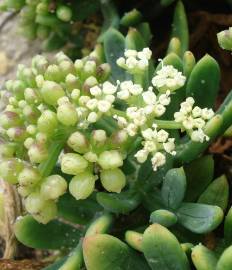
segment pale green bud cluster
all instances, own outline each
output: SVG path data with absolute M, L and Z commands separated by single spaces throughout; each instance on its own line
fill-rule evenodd
M 218 41 L 220 46 L 221 46 L 222 49 L 229 50 L 231 51 L 232 49 L 232 27 L 229 28 L 229 29 L 222 31 L 217 34 Z

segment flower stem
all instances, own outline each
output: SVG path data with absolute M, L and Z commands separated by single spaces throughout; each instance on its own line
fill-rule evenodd
M 179 129 L 181 128 L 181 124 L 174 121 L 164 120 L 154 120 L 153 124 L 154 123 L 157 124 L 159 128 L 166 129 Z

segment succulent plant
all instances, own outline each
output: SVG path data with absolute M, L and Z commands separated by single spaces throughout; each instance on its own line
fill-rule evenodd
M 0 115 L 1 137 L 0 151 L 1 155 L 0 177 L 16 186 L 25 206 L 25 216 L 19 217 L 15 224 L 15 233 L 18 240 L 29 247 L 44 249 L 59 250 L 62 258 L 46 269 L 74 270 L 85 268 L 89 270 L 128 269 L 149 269 L 176 270 L 191 269 L 189 255 L 193 247 L 192 259 L 196 268 L 201 257 L 208 258 L 212 266 L 216 261 L 218 270 L 223 269 L 230 258 L 231 248 L 226 249 L 217 263 L 212 252 L 201 246 L 192 247 L 202 242 L 203 235 L 216 229 L 222 221 L 228 202 L 228 184 L 225 175 L 214 180 L 214 161 L 212 156 L 203 154 L 213 140 L 224 133 L 232 123 L 232 109 L 231 92 L 217 111 L 212 111 L 219 90 L 220 70 L 217 61 L 207 54 L 197 62 L 194 56 L 188 49 L 188 29 L 183 3 L 178 1 L 175 11 L 172 36 L 165 58 L 154 63 L 149 45 L 152 36 L 148 24 L 141 21 L 141 15 L 135 10 L 126 14 L 120 21 L 117 16 L 105 25 L 95 50 L 87 56 L 74 62 L 61 51 L 51 61 L 42 55 L 34 56 L 30 67 L 19 65 L 16 79 L 6 82 L 6 89 L 1 91 L 1 97 L 8 102 Z M 230 218 L 228 213 L 225 224 L 225 238 L 230 237 Z M 133 25 L 125 36 L 120 31 L 120 24 L 127 27 Z M 126 243 L 122 240 L 125 233 Z M 200 254 L 194 257 L 194 252 Z

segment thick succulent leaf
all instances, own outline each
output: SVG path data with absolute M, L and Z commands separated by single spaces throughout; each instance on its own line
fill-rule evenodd
M 136 27 L 136 28 L 140 33 L 142 36 L 144 40 L 147 45 L 151 45 L 150 44 L 152 38 L 152 34 L 149 23 L 145 22 L 144 22 L 140 24 Z
M 125 236 L 125 240 L 132 248 L 141 252 L 142 252 L 142 242 L 143 234 L 135 231 L 126 231 Z
M 183 71 L 184 75 L 188 78 L 190 75 L 196 63 L 195 57 L 194 56 L 192 52 L 190 51 L 186 51 L 183 56 Z
M 160 1 L 161 5 L 166 6 L 168 6 L 172 4 L 175 0 L 162 0 Z
M 137 208 L 141 201 L 141 196 L 138 194 L 133 194 L 132 195 L 130 191 L 126 191 L 118 194 L 116 193 L 111 193 L 101 192 L 97 193 L 97 197 L 96 198 L 98 203 L 107 210 L 114 213 L 120 213 L 125 214 Z
M 157 210 L 151 213 L 150 218 L 150 222 L 153 223 L 157 223 L 163 226 L 168 227 L 172 226 L 177 223 L 177 218 L 175 214 L 167 210 L 159 209 L 161 210 Z
M 200 203 L 212 205 L 216 205 L 223 209 L 225 211 L 226 207 L 227 208 L 229 196 L 229 187 L 227 179 L 225 175 L 221 175 L 223 176 L 219 177 L 213 181 L 201 195 L 198 200 L 198 203 Z
M 126 36 L 125 41 L 126 49 L 132 49 L 140 51 L 141 50 L 145 47 L 146 47 L 146 44 L 140 32 L 135 28 L 130 28 Z
M 175 168 L 170 170 L 169 170 L 165 176 L 165 177 L 161 191 L 162 196 L 164 203 L 168 209 L 177 209 L 180 205 L 183 199 L 184 199 L 186 188 L 186 177 L 183 168 Z
M 54 263 L 50 265 L 45 268 L 42 269 L 44 270 L 56 270 L 60 269 L 60 267 L 64 264 L 67 259 L 67 257 L 65 257 L 60 259 Z
M 232 262 L 232 246 L 228 247 L 222 254 L 221 257 L 220 257 L 215 270 L 231 270 Z
M 214 169 L 214 161 L 212 157 L 213 156 L 207 155 L 195 160 L 189 164 L 183 167 L 186 175 L 187 183 L 187 187 L 185 199 L 186 201 L 190 201 L 192 202 L 196 200 L 202 193 L 207 187 L 212 180 L 213 179 Z
M 66 194 L 60 198 L 57 205 L 58 205 L 58 216 L 63 218 L 71 222 L 78 224 L 86 224 L 94 217 L 96 213 L 102 211 L 102 208 L 94 199 L 90 198 L 83 200 L 77 200 L 72 196 L 70 194 Z
M 116 64 L 116 62 L 118 58 L 123 56 L 124 55 L 125 47 L 125 39 L 123 35 L 120 32 L 113 28 L 112 28 L 107 31 L 107 32 L 104 37 L 104 46 L 106 61 L 110 64 L 112 71 L 112 77 L 116 83 L 117 80 L 124 81 L 126 77 L 126 75 L 125 71 Z
M 224 236 L 227 244 L 230 245 L 232 244 L 232 207 L 231 207 L 228 212 L 225 218 L 224 227 Z
M 184 6 L 182 2 L 183 1 L 178 1 L 178 2 L 175 9 L 174 17 L 172 27 L 172 37 L 176 37 L 180 40 L 181 46 L 181 55 L 182 55 L 188 50 L 189 42 L 189 38 L 188 25 L 185 10 Z
M 152 224 L 154 225 L 149 226 L 144 233 L 142 243 L 142 249 L 147 260 L 151 268 L 151 269 L 155 270 L 159 269 L 166 270 L 188 270 L 190 269 L 188 261 L 186 255 L 182 249 L 181 246 L 175 236 L 167 229 L 161 225 L 157 224 Z
M 202 108 L 210 108 L 214 106 L 217 95 L 219 90 L 220 74 L 220 69 L 218 64 L 216 60 L 209 55 L 206 55 L 198 61 L 192 71 L 186 86 L 186 95 L 193 97 L 195 101 L 195 105 L 197 105 Z
M 209 205 L 194 203 L 183 203 L 176 213 L 178 217 L 178 222 L 191 231 L 197 233 L 206 233 L 210 232 L 220 225 L 222 221 L 223 217 L 223 212 L 221 208 L 217 206 L 213 206 Z
M 192 249 L 192 253 L 191 256 L 193 263 L 197 270 L 215 270 L 216 265 L 218 260 L 215 253 L 211 250 L 201 244 L 199 244 Z
M 153 188 L 153 191 L 144 193 L 143 204 L 143 205 L 149 212 L 153 212 L 153 211 L 161 209 L 165 209 L 165 204 L 164 206 L 163 198 L 162 198 L 160 190 L 156 188 Z
M 142 14 L 136 9 L 134 9 L 128 12 L 123 15 L 120 21 L 120 24 L 126 27 L 128 27 L 135 26 L 141 22 L 143 17 L 142 18 Z
M 203 235 L 199 234 L 197 234 L 187 229 L 180 224 L 177 223 L 177 224 L 172 227 L 169 228 L 170 231 L 175 235 L 179 242 L 184 243 L 185 243 L 189 242 L 194 244 L 198 244 L 198 243 L 203 241 Z
M 87 230 L 85 236 L 91 236 L 97 234 L 102 234 L 108 232 L 111 227 L 113 220 L 112 216 L 109 214 L 105 214 L 101 216 L 96 218 L 90 225 Z
M 17 220 L 14 226 L 14 230 L 16 237 L 20 242 L 29 247 L 40 249 L 63 249 L 75 247 L 79 241 L 82 234 L 82 232 L 70 225 L 61 222 L 57 220 L 52 221 L 45 225 L 39 223 L 30 216 L 26 216 Z
M 97 235 L 91 236 L 84 238 L 83 245 L 83 251 L 84 259 L 87 270 L 132 270 L 130 269 L 139 270 L 149 270 L 149 267 L 146 262 L 144 258 L 131 249 L 124 243 L 120 240 L 110 235 L 104 234 L 99 234 Z

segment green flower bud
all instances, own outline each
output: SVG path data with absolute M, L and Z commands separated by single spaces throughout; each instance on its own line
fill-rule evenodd
M 22 170 L 24 167 L 24 165 L 22 161 L 18 159 L 14 158 L 9 158 L 11 159 L 8 159 L 1 161 L 0 166 L 0 177 L 4 179 L 6 181 L 12 184 L 14 184 L 18 183 L 18 175 Z
M 115 150 L 111 150 L 109 151 L 105 151 L 100 154 L 98 160 L 99 165 L 104 169 L 104 170 L 117 168 L 123 165 L 123 158 L 119 151 Z
M 111 139 L 112 143 L 115 145 L 121 145 L 127 141 L 128 137 L 128 135 L 126 131 L 124 130 L 120 130 L 112 134 Z
M 21 120 L 19 116 L 16 112 L 9 111 L 5 111 L 0 114 L 0 124 L 3 128 L 7 129 L 11 127 L 18 126 L 21 124 Z
M 37 120 L 41 113 L 35 106 L 26 105 L 23 109 L 23 114 L 26 120 L 30 123 L 36 124 Z
M 41 99 L 39 95 L 35 89 L 30 88 L 26 88 L 24 92 L 24 97 L 27 103 L 32 104 L 36 104 L 41 101 Z
M 103 130 L 94 130 L 92 133 L 92 137 L 93 143 L 98 144 L 96 145 L 103 144 L 104 144 L 107 139 L 107 135 L 105 131 Z
M 75 69 L 78 74 L 81 74 L 83 70 L 84 64 L 83 60 L 79 59 L 77 59 L 74 64 Z
M 17 190 L 20 196 L 24 197 L 24 198 L 28 196 L 33 192 L 33 188 L 32 187 L 22 186 L 18 186 Z
M 32 67 L 36 69 L 39 74 L 44 74 L 44 73 L 46 70 L 49 64 L 48 60 L 44 56 L 40 55 L 35 55 L 37 56 L 33 57 L 32 62 Z
M 24 92 L 26 88 L 26 84 L 22 81 L 18 80 L 14 80 L 16 81 L 13 81 L 12 87 L 12 91 L 13 91 L 15 97 L 19 100 L 23 99 L 24 97 Z
M 67 7 L 69 6 L 62 5 L 58 7 L 56 11 L 56 14 L 59 19 L 65 22 L 69 22 L 71 20 L 72 16 L 72 12 L 71 8 Z
M 72 62 L 70 58 L 65 54 L 61 51 L 62 52 L 58 52 L 55 56 L 55 59 L 58 64 L 62 62 L 63 61 L 67 61 Z
M 49 110 L 44 110 L 46 111 L 43 111 L 37 122 L 37 126 L 39 131 L 48 135 L 52 135 L 57 127 L 58 123 L 56 113 L 53 112 Z
M 35 77 L 35 76 L 32 69 L 30 68 L 24 68 L 22 71 L 22 79 L 27 85 L 31 87 L 35 87 L 36 86 Z
M 66 77 L 69 74 L 75 74 L 75 70 L 74 65 L 71 61 L 67 60 L 63 60 L 65 61 L 61 61 L 59 64 L 59 66 L 63 75 Z
M 69 102 L 68 102 L 61 104 L 57 109 L 57 118 L 63 125 L 68 126 L 73 126 L 77 123 L 78 119 L 77 111 L 76 110 L 74 106 Z
M 232 27 L 231 27 L 227 30 L 225 30 L 218 33 L 217 36 L 219 44 L 220 45 L 222 49 L 228 50 L 232 50 Z
M 93 76 L 89 76 L 91 77 L 88 77 L 85 81 L 83 85 L 83 89 L 85 93 L 89 93 L 90 92 L 90 88 L 98 84 L 98 83 L 97 79 Z
M 47 14 L 49 10 L 49 8 L 48 3 L 42 2 L 43 3 L 39 3 L 36 7 L 36 13 L 39 14 Z
M 66 89 L 70 92 L 72 92 L 72 90 L 80 87 L 80 82 L 79 82 L 77 77 L 76 76 L 72 74 L 68 74 L 65 79 L 65 83 Z
M 25 187 L 30 187 L 34 186 L 41 180 L 41 176 L 38 170 L 32 167 L 25 167 L 19 174 L 18 179 L 18 183 L 19 181 L 20 186 Z
M 55 106 L 57 103 L 58 99 L 66 95 L 63 89 L 60 85 L 55 82 L 51 81 L 44 81 L 41 91 L 41 94 L 45 102 L 51 105 Z
M 40 212 L 43 209 L 45 201 L 43 197 L 41 195 L 39 191 L 38 191 L 31 193 L 25 200 L 24 205 L 25 203 L 25 209 L 31 214 L 36 214 Z
M 67 188 L 67 184 L 64 178 L 58 175 L 51 175 L 45 179 L 41 186 L 41 191 L 40 189 L 41 194 L 44 198 L 44 199 L 48 200 L 50 199 L 55 200 L 65 193 Z
M 40 163 L 46 160 L 48 156 L 48 150 L 45 145 L 36 143 L 35 143 L 31 145 L 28 151 L 28 155 L 32 163 Z
M 84 172 L 74 176 L 69 184 L 69 190 L 72 195 L 78 200 L 83 199 L 85 199 L 91 195 L 94 190 L 96 177 L 91 173 L 89 172 Z
M 39 133 L 36 134 L 36 140 L 38 143 L 42 143 L 43 144 L 47 142 L 47 135 L 44 133 L 39 132 Z
M 115 192 L 120 193 L 123 188 L 125 187 L 126 183 L 126 178 L 124 174 L 120 169 L 116 168 L 117 169 L 104 170 L 101 172 L 100 177 L 101 182 L 103 186 L 107 191 L 111 192 Z
M 88 146 L 89 146 L 87 138 L 81 133 L 81 132 L 77 131 L 73 133 L 72 133 L 70 137 L 69 137 L 67 142 L 68 146 L 74 150 L 75 151 L 81 153 L 86 153 L 88 150 Z
M 56 218 L 57 214 L 57 207 L 55 202 L 49 200 L 44 202 L 43 207 L 37 214 L 33 214 L 33 217 L 39 222 L 43 224 L 47 224 L 50 221 Z
M 61 71 L 61 70 L 58 65 L 53 64 L 48 66 L 46 71 L 44 75 L 44 77 L 46 80 L 58 82 L 62 81 L 64 77 Z
M 96 62 L 91 60 L 89 61 L 87 61 L 84 66 L 83 70 L 84 74 L 85 77 L 94 76 L 96 75 Z
M 27 136 L 27 133 L 24 127 L 12 127 L 7 130 L 7 134 L 10 139 L 17 142 L 21 142 L 24 141 Z
M 73 153 L 66 153 L 68 154 L 64 154 L 61 161 L 61 168 L 62 172 L 67 174 L 76 175 L 80 173 L 86 171 L 84 170 L 88 167 L 88 163 L 81 155 Z
M 13 157 L 13 156 L 15 152 L 16 148 L 15 144 L 11 143 L 10 143 L 3 141 L 0 140 L 0 158 L 8 158 Z

